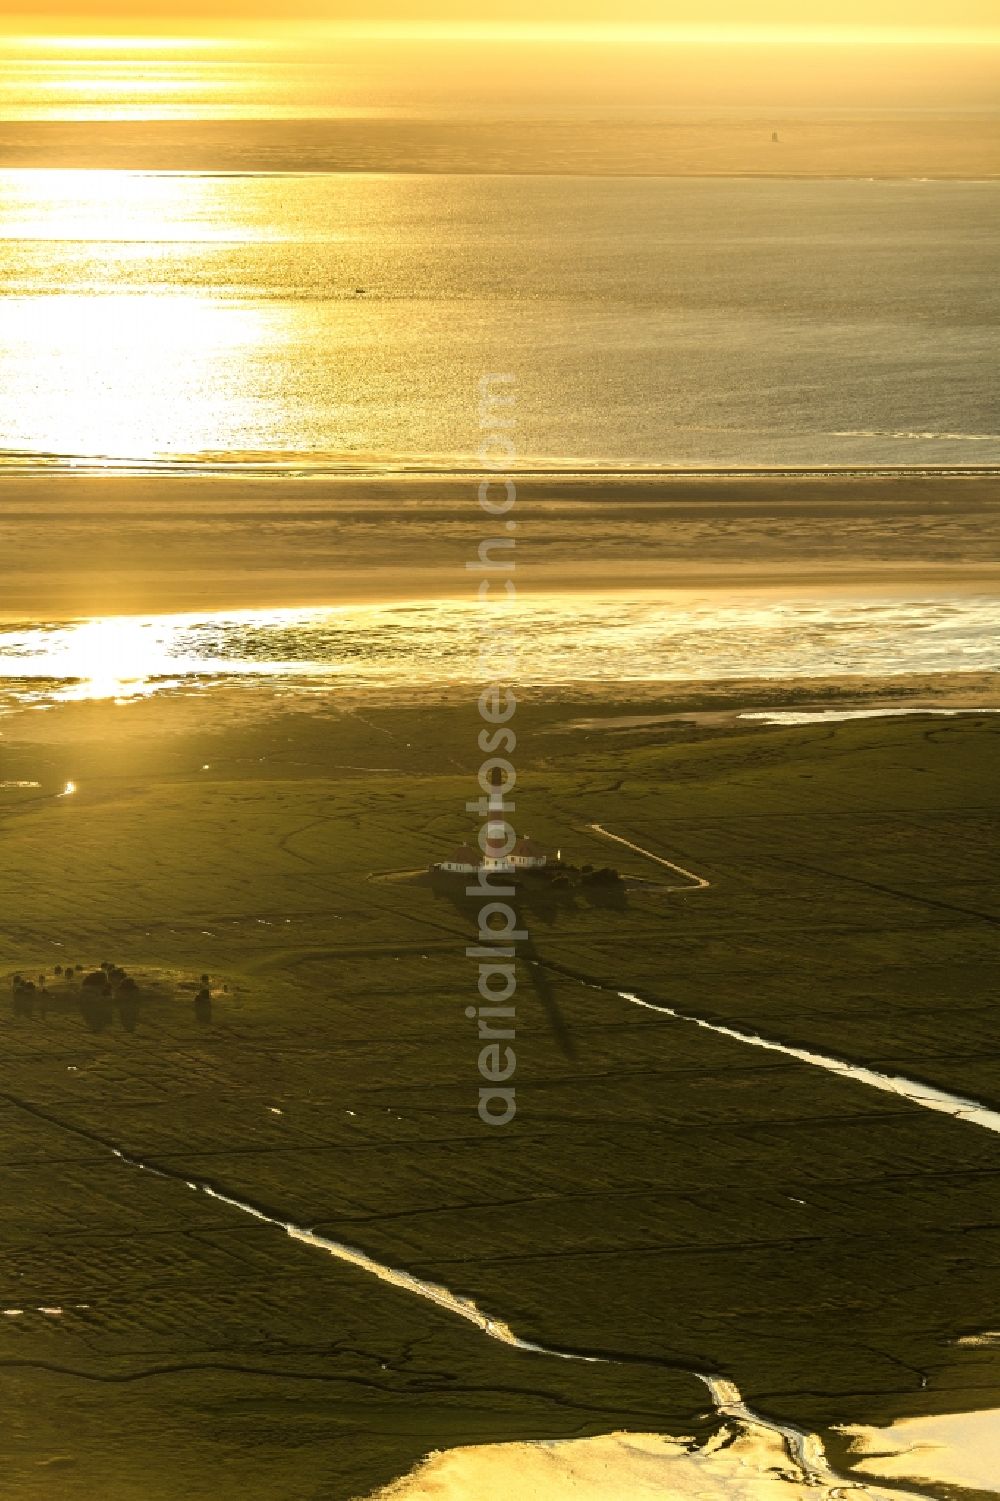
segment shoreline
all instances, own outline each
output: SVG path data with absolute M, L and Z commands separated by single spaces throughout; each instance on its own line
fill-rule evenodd
M 984 600 L 1000 593 L 1000 561 L 976 566 L 956 564 L 839 569 L 824 566 L 771 568 L 615 563 L 577 567 L 553 565 L 525 568 L 520 597 L 535 606 L 547 600 L 565 603 L 576 597 L 638 602 L 660 597 L 666 606 L 724 593 L 734 603 L 785 601 L 790 605 L 850 602 L 865 605 L 960 598 Z M 262 574 L 251 590 L 226 575 L 201 574 L 198 581 L 164 587 L 161 581 L 150 577 L 148 586 L 159 590 L 154 604 L 145 589 L 119 594 L 114 603 L 69 595 L 15 608 L 9 601 L 0 611 L 0 627 L 63 626 L 99 619 L 155 620 L 218 617 L 404 609 L 408 607 L 475 607 L 475 598 L 458 590 L 453 569 L 428 570 L 417 580 L 401 568 L 372 568 L 361 580 L 339 570 L 314 584 L 302 582 L 298 572 Z
M 781 173 L 720 171 L 674 172 L 606 169 L 602 171 L 544 169 L 512 171 L 500 166 L 457 169 L 427 165 L 408 167 L 352 167 L 343 165 L 270 169 L 241 169 L 143 167 L 129 164 L 115 167 L 56 164 L 46 165 L 27 162 L 6 165 L 1 171 L 78 170 L 121 171 L 143 176 L 237 178 L 307 178 L 319 176 L 476 177 L 600 179 L 608 178 L 673 181 L 850 182 L 857 183 L 994 185 L 1000 181 L 1000 173 L 914 175 L 887 173 Z
M 621 752 L 646 743 L 680 744 L 692 736 L 751 732 L 765 737 L 790 727 L 770 719 L 785 714 L 862 714 L 874 723 L 897 718 L 901 723 L 924 714 L 937 717 L 942 726 L 968 715 L 1000 713 L 1000 673 L 974 670 L 965 673 L 903 674 L 896 678 L 870 676 L 783 679 L 743 678 L 614 682 L 582 681 L 520 688 L 519 703 L 533 722 L 544 723 L 558 745 L 568 747 L 578 740 L 603 742 Z M 378 685 L 339 684 L 320 693 L 289 691 L 288 679 L 234 677 L 210 683 L 185 682 L 129 697 L 69 697 L 46 704 L 42 715 L 35 700 L 0 706 L 5 747 L 105 738 L 110 725 L 140 737 L 219 730 L 224 725 L 263 724 L 286 712 L 309 720 L 328 712 L 345 718 L 393 709 L 408 713 L 448 714 L 469 709 L 473 684 L 445 683 Z M 25 680 L 0 678 L 4 691 L 34 686 Z
M 7 461 L 0 452 L 0 486 L 7 479 L 144 479 L 167 478 L 287 480 L 341 482 L 392 482 L 406 479 L 479 482 L 497 471 L 463 465 L 335 465 L 303 458 L 251 461 L 220 459 L 216 462 L 193 458 L 136 460 L 39 454 L 36 461 Z M 619 483 L 681 480 L 749 482 L 770 479 L 794 479 L 854 481 L 872 479 L 1000 478 L 1000 463 L 983 465 L 931 464 L 914 465 L 862 464 L 813 466 L 701 466 L 691 467 L 599 465 L 580 464 L 563 466 L 510 466 L 506 472 L 520 481 L 551 482 L 611 480 Z

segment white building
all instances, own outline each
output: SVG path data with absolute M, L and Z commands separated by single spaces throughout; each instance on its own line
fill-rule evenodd
M 505 841 L 501 835 L 494 838 L 487 837 L 483 853 L 466 842 L 457 847 L 449 858 L 440 862 L 436 868 L 446 872 L 469 874 L 482 870 L 512 873 L 518 870 L 544 867 L 548 860 L 547 852 L 525 835 L 519 839 L 512 850 L 505 852 Z
M 526 835 L 518 840 L 511 854 L 511 863 L 514 868 L 540 868 L 546 865 L 548 857 L 546 852 Z
M 482 868 L 489 871 L 510 872 L 514 869 L 510 852 L 503 831 L 506 826 L 502 823 L 487 825 L 487 836 L 484 842 L 484 851 L 481 862 Z
M 446 871 L 460 873 L 475 873 L 479 866 L 480 858 L 479 852 L 467 844 L 462 844 L 456 848 L 449 859 L 441 862 L 437 868 Z

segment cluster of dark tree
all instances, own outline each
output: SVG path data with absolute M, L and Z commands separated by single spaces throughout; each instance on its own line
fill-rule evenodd
M 134 1031 L 140 1016 L 140 984 L 123 967 L 110 961 L 105 961 L 97 968 L 86 972 L 82 965 L 55 965 L 53 974 L 58 979 L 70 982 L 73 988 L 70 993 L 93 1031 L 99 1032 L 111 1025 L 117 1009 L 126 1030 Z M 47 1016 L 52 998 L 67 995 L 63 989 L 49 990 L 45 972 L 32 979 L 19 972 L 11 977 L 14 1015 L 25 1017 Z M 196 992 L 194 999 L 195 1014 L 198 1022 L 210 1022 L 212 1015 L 211 977 L 205 972 L 197 982 L 182 984 L 181 988 Z
M 116 994 L 128 994 L 137 992 L 139 987 L 134 978 L 122 967 L 109 961 L 103 961 L 99 968 L 86 974 L 81 982 L 82 988 L 96 991 L 105 996 Z
M 202 974 L 200 978 L 200 987 L 195 995 L 194 1006 L 195 1019 L 200 1023 L 209 1023 L 212 1019 L 212 1000 L 210 975 Z
M 122 967 L 105 960 L 99 968 L 85 974 L 82 966 L 66 965 L 56 965 L 53 972 L 55 977 L 72 982 L 82 975 L 79 981 L 81 987 L 108 995 L 115 993 L 133 993 L 139 990 L 137 982 Z M 45 992 L 47 987 L 47 977 L 44 972 L 39 974 L 36 981 L 17 972 L 12 976 L 11 988 L 15 995 L 29 996 Z
M 32 980 L 26 978 L 19 973 L 15 973 L 12 978 L 11 983 L 11 988 L 15 993 L 21 990 L 25 990 L 32 992 L 45 987 L 45 982 L 46 978 L 44 974 L 39 975 L 37 984 Z
M 38 976 L 37 982 L 16 972 L 11 978 L 11 987 L 13 998 L 13 1009 L 16 1016 L 34 1016 L 36 1008 L 36 1002 L 43 1012 L 46 1005 L 47 993 L 44 973 Z
M 611 867 L 602 867 L 596 868 L 591 865 L 584 865 L 579 871 L 574 867 L 564 867 L 553 876 L 552 881 L 553 886 L 568 886 L 574 884 L 585 886 L 612 886 L 620 883 L 621 877 L 618 871 Z M 578 884 L 573 878 L 578 875 L 579 879 Z

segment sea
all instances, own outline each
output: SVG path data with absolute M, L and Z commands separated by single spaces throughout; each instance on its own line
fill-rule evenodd
M 157 172 L 70 168 L 12 168 L 0 172 L 0 465 L 271 467 L 459 471 L 475 464 L 481 440 L 476 394 L 481 377 L 507 373 L 517 380 L 516 467 L 559 471 L 891 467 L 991 467 L 1000 463 L 996 392 L 1000 370 L 1000 290 L 994 263 L 1000 227 L 1000 182 L 737 179 L 387 172 Z
M 647 143 L 691 122 L 665 106 L 563 103 L 545 148 L 559 170 L 525 170 L 538 129 L 529 106 L 504 104 L 502 120 L 467 96 L 442 123 L 440 105 L 354 73 L 149 60 L 40 58 L 0 64 L 0 518 L 21 525 L 20 475 L 216 475 L 470 474 L 470 497 L 483 460 L 482 382 L 504 376 L 517 396 L 508 465 L 516 473 L 651 476 L 710 471 L 991 471 L 1000 464 L 1000 287 L 995 272 L 1000 180 L 651 175 Z M 739 674 L 863 673 L 992 667 L 991 599 L 900 596 L 838 605 L 656 601 L 542 600 L 525 607 L 531 681 Z M 19 696 L 27 674 L 55 685 L 123 685 L 266 669 L 300 680 L 313 671 L 364 682 L 428 672 L 456 679 L 469 634 L 462 606 L 387 600 L 384 613 L 302 613 L 291 585 L 286 610 L 181 617 L 150 613 L 112 626 L 17 609 L 0 638 L 0 673 Z M 730 115 L 725 132 L 771 147 L 766 116 L 755 110 Z M 619 141 L 617 170 L 591 170 L 581 140 Z M 338 170 L 318 170 L 331 129 L 343 129 Z M 414 170 L 406 141 L 419 132 L 426 170 Z
M 466 476 L 471 514 L 483 465 L 482 384 L 502 377 L 516 394 L 511 473 L 661 480 L 676 473 L 987 474 L 1000 468 L 1000 289 L 996 275 L 1000 181 L 921 176 L 656 175 L 639 155 L 612 172 L 586 169 L 569 105 L 561 118 L 562 170 L 530 170 L 531 119 L 502 125 L 466 101 L 460 117 L 493 165 L 484 171 L 431 112 L 357 90 L 345 70 L 332 106 L 327 82 L 309 75 L 297 98 L 262 68 L 249 101 L 239 69 L 46 60 L 0 67 L 0 528 L 38 528 L 38 477 L 153 477 L 161 518 L 171 495 L 207 494 L 204 545 L 221 574 L 240 570 L 217 510 L 225 487 L 184 488 L 207 477 Z M 0 717 L 18 715 L 42 738 L 82 724 L 81 699 L 129 707 L 152 695 L 205 695 L 236 683 L 263 699 L 338 706 L 381 688 L 467 686 L 471 711 L 481 687 L 481 618 L 464 572 L 448 596 L 302 606 L 290 579 L 285 606 L 122 613 L 106 580 L 94 615 L 71 619 L 48 606 L 0 613 Z M 578 587 L 521 598 L 512 618 L 514 684 L 541 691 L 581 683 L 591 690 L 704 679 L 845 679 L 1000 670 L 996 600 L 981 580 L 932 587 L 915 579 L 837 589 L 725 587 L 677 590 Z M 750 1426 L 785 1435 L 760 1476 L 728 1441 L 704 1452 L 724 1477 L 711 1493 L 766 1498 L 788 1489 L 788 1464 L 808 1435 L 754 1417 Z M 613 1451 L 598 1445 L 596 1494 L 659 1494 L 666 1472 L 646 1466 L 648 1442 L 618 1435 Z M 358 153 L 336 170 L 317 169 L 318 142 L 331 121 L 347 121 Z M 568 1463 L 573 1494 L 585 1495 L 583 1461 L 539 1444 L 547 1495 Z M 606 127 L 673 129 L 669 110 L 651 115 L 607 107 Z M 735 1386 L 703 1376 L 722 1417 L 746 1414 Z M 408 120 L 423 124 L 424 171 L 404 153 Z M 77 567 L 74 542 L 52 534 L 53 570 Z M 770 151 L 771 120 L 753 110 L 740 121 Z M 213 159 L 203 121 L 228 128 L 230 145 Z M 40 784 L 7 775 L 0 749 L 0 788 L 17 797 Z M 713 1479 L 685 1449 L 693 1496 Z M 127 166 L 108 144 L 119 124 L 129 125 Z M 177 124 L 169 167 L 160 159 L 164 123 Z M 941 1482 L 980 1474 L 947 1458 Z M 73 533 L 98 513 L 91 488 Z M 108 559 L 123 553 L 108 509 Z M 929 1378 L 879 1351 L 913 1382 Z M 894 532 L 878 561 L 893 573 Z M 86 165 L 88 131 L 104 142 Z M 510 1451 L 498 1456 L 509 1494 Z M 940 1449 L 955 1430 L 934 1431 Z

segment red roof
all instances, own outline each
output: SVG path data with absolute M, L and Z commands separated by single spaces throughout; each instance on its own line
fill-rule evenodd
M 507 847 L 508 841 L 506 828 L 500 821 L 496 823 L 488 823 L 486 827 L 486 837 L 482 842 L 485 853 L 488 857 L 499 859 L 509 857 L 510 851 Z
M 547 852 L 527 836 L 523 836 L 516 844 L 512 853 L 514 857 L 532 858 L 536 859 L 547 858 Z
M 449 858 L 448 863 L 457 864 L 466 864 L 474 866 L 478 866 L 480 858 L 479 853 L 468 844 L 458 846 Z

